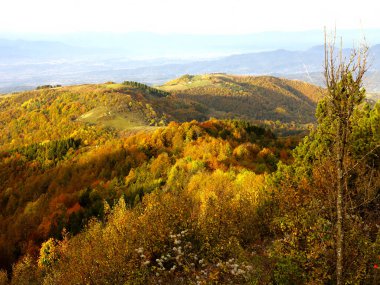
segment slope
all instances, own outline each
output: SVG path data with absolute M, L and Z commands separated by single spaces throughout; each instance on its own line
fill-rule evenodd
M 7 95 L 0 99 L 0 267 L 9 267 L 24 253 L 37 254 L 41 242 L 52 236 L 60 237 L 64 227 L 72 234 L 78 233 L 92 217 L 104 217 L 103 200 L 112 205 L 122 195 L 131 206 L 140 201 L 142 196 L 156 190 L 175 189 L 187 176 L 186 171 L 199 167 L 203 171 L 248 169 L 257 173 L 272 172 L 280 159 L 285 162 L 290 159 L 291 140 L 277 140 L 271 132 L 244 122 L 211 120 L 206 122 L 172 123 L 164 127 L 168 121 L 205 120 L 215 113 L 219 118 L 236 116 L 255 119 L 255 113 L 238 114 L 239 108 L 246 105 L 242 112 L 259 104 L 254 102 L 265 95 L 273 102 L 280 95 L 296 104 L 306 101 L 313 105 L 313 89 L 306 84 L 268 77 L 244 77 L 218 74 L 194 77 L 184 76 L 167 85 L 171 93 L 135 82 L 113 83 L 59 87 L 45 86 L 37 90 Z M 178 91 L 206 91 L 214 95 L 217 106 L 198 100 L 204 93 L 190 97 L 176 95 Z M 235 109 L 231 111 L 223 98 L 232 99 Z M 242 103 L 240 97 L 247 97 L 249 101 Z M 269 112 L 263 118 L 270 118 L 274 115 Z M 178 167 L 185 163 L 183 171 Z
M 121 84 L 110 83 L 104 84 L 70 86 L 53 88 L 48 86 L 37 90 L 7 95 L 0 98 L 0 149 L 8 149 L 41 142 L 61 139 L 69 137 L 80 138 L 84 141 L 95 142 L 107 133 L 108 137 L 118 136 L 121 131 L 128 129 L 141 129 L 165 124 L 165 118 L 160 110 L 154 110 L 152 106 L 155 101 L 169 94 L 136 82 L 125 82 Z
M 307 123 L 314 122 L 314 114 L 317 101 L 323 94 L 323 89 L 316 86 L 299 81 L 283 79 L 267 76 L 241 76 L 221 74 L 208 74 L 204 75 L 186 75 L 174 80 L 170 81 L 158 88 L 169 91 L 178 98 L 186 99 L 196 101 L 209 109 L 209 115 L 219 118 L 228 117 L 236 117 L 254 120 L 279 120 L 283 122 L 288 122 Z
M 104 218 L 105 214 L 103 206 L 106 200 L 111 207 L 121 196 L 131 207 L 140 202 L 143 196 L 153 191 L 161 191 L 174 190 L 196 172 L 209 172 L 218 169 L 248 169 L 257 173 L 270 172 L 274 170 L 279 159 L 285 162 L 290 158 L 290 146 L 288 141 L 276 139 L 271 132 L 244 122 L 213 120 L 201 123 L 193 121 L 181 124 L 172 122 L 167 127 L 161 127 L 149 132 L 142 131 L 124 138 L 108 138 L 100 133 L 103 140 L 96 145 L 86 145 L 81 139 L 64 139 L 21 147 L 8 151 L 0 152 L 0 269 L 4 267 L 8 268 L 23 254 L 27 253 L 36 256 L 41 242 L 51 237 L 60 237 L 64 228 L 71 234 L 78 234 L 92 217 Z

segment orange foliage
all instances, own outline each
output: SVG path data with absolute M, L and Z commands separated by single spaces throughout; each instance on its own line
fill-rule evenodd
M 79 211 L 80 211 L 81 207 L 79 203 L 78 202 L 74 204 L 71 208 L 67 209 L 66 213 L 68 214 L 66 215 L 72 215 L 70 214 L 75 213 Z

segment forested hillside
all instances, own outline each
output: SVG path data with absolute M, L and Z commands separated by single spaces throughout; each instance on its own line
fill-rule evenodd
M 218 117 L 222 116 L 237 117 L 246 119 L 267 120 L 286 122 L 306 123 L 315 122 L 314 116 L 316 104 L 323 96 L 324 90 L 318 87 L 304 82 L 293 80 L 289 80 L 266 76 L 237 76 L 222 74 L 210 74 L 208 75 L 186 75 L 167 83 L 160 87 L 160 89 L 171 92 L 179 98 L 186 98 L 200 103 L 206 106 L 212 110 L 212 115 Z
M 155 191 L 172 191 L 183 188 L 191 176 L 199 172 L 211 173 L 217 170 L 239 173 L 246 169 L 260 174 L 274 171 L 280 158 L 285 162 L 289 161 L 290 155 L 291 140 L 281 141 L 275 139 L 271 132 L 239 121 L 214 121 L 200 123 L 195 122 L 180 124 L 172 123 L 168 126 L 149 132 L 145 131 L 122 139 L 107 139 L 103 144 L 94 146 L 84 143 L 82 139 L 69 139 L 31 145 L 3 152 L 1 158 L 1 184 L 0 199 L 2 219 L 0 225 L 2 234 L 0 242 L 1 260 L 3 266 L 9 264 L 25 253 L 34 254 L 38 253 L 40 243 L 50 237 L 61 238 L 63 229 L 72 234 L 76 234 L 84 227 L 91 217 L 104 218 L 104 202 L 112 206 L 122 197 L 124 202 L 131 207 L 139 203 L 145 194 Z
M 30 253 L 35 255 L 41 242 L 52 236 L 60 238 L 63 228 L 74 234 L 78 233 L 91 217 L 103 216 L 103 200 L 107 200 L 111 205 L 122 196 L 131 206 L 146 193 L 165 186 L 168 173 L 171 167 L 181 160 L 186 159 L 200 164 L 202 169 L 248 168 L 258 173 L 272 172 L 280 158 L 285 161 L 290 161 L 289 150 L 296 145 L 292 140 L 277 140 L 270 131 L 241 122 L 211 121 L 201 124 L 195 122 L 182 125 L 174 124 L 164 127 L 169 120 L 183 121 L 195 118 L 206 120 L 205 109 L 199 108 L 197 103 L 171 97 L 169 93 L 135 82 L 126 82 L 119 84 L 111 82 L 104 84 L 66 87 L 41 86 L 37 90 L 8 95 L 0 100 L 2 130 L 0 134 L 1 146 L 0 196 L 2 218 L 0 222 L 1 232 L 0 246 L 2 252 L 0 260 L 2 266 L 8 266 L 23 254 Z M 158 167 L 156 171 L 165 173 L 151 176 L 151 167 Z M 209 153 L 197 152 L 204 147 L 209 149 Z
M 38 90 L 9 95 L 0 99 L 0 122 L 2 129 L 0 136 L 1 149 L 8 149 L 31 144 L 71 137 L 79 137 L 85 141 L 96 142 L 100 138 L 113 137 L 112 131 L 128 128 L 138 128 L 150 126 L 164 125 L 165 118 L 162 113 L 155 111 L 149 103 L 162 97 L 161 93 L 150 93 L 148 89 L 139 88 L 128 83 L 120 84 L 84 85 L 80 86 L 51 88 L 47 86 Z
M 193 120 L 204 121 L 212 117 L 221 119 L 236 118 L 247 120 L 261 125 L 265 125 L 284 133 L 306 129 L 301 123 L 315 122 L 314 113 L 316 102 L 322 93 L 321 89 L 305 83 L 268 77 L 252 77 L 216 75 L 193 76 L 184 76 L 163 86 L 159 90 L 140 83 L 127 81 L 121 84 L 110 82 L 103 84 L 69 86 L 65 87 L 41 86 L 37 90 L 5 95 L 0 97 L 0 125 L 2 129 L 0 136 L 0 149 L 7 149 L 37 143 L 71 137 L 82 138 L 84 143 L 91 142 L 97 143 L 97 138 L 120 136 L 120 131 L 146 129 L 164 125 L 171 121 L 185 122 Z
M 199 76 L 184 76 L 157 89 L 136 82 L 112 83 L 63 87 L 44 86 L 38 90 L 8 95 L 0 100 L 0 284 L 323 284 L 335 284 L 337 224 L 336 191 L 338 185 L 344 186 L 345 216 L 344 280 L 349 284 L 378 284 L 380 280 L 380 235 L 379 226 L 380 204 L 380 104 L 370 105 L 364 102 L 365 90 L 349 75 L 336 82 L 337 87 L 319 102 L 316 113 L 317 124 L 302 141 L 297 137 L 277 137 L 271 130 L 255 125 L 251 121 L 269 119 L 255 115 L 260 110 L 287 122 L 301 118 L 299 122 L 314 122 L 307 114 L 316 107 L 322 93 L 321 89 L 299 82 L 267 77 L 246 77 L 218 74 Z M 338 184 L 337 153 L 342 122 L 348 122 L 344 143 L 344 173 L 339 176 L 345 184 Z M 350 114 L 347 120 L 340 120 L 336 108 Z M 295 103 L 301 111 L 290 108 Z

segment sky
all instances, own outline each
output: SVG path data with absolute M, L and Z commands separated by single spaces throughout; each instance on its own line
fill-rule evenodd
M 331 29 L 335 26 L 339 29 L 359 29 L 380 28 L 380 21 L 378 17 L 379 5 L 376 0 L 348 0 L 344 1 L 324 0 L 286 0 L 282 1 L 268 0 L 194 0 L 188 1 L 176 0 L 34 0 L 0 0 L 0 32 L 13 33 L 62 33 L 85 32 L 114 32 L 118 33 L 133 32 L 140 32 L 194 34 L 241 34 L 272 31 L 289 31 L 322 30 L 324 26 Z

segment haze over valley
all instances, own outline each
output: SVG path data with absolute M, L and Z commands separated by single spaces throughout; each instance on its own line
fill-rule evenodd
M 252 75 L 270 75 L 292 79 L 297 79 L 321 86 L 324 84 L 322 75 L 323 61 L 323 33 L 319 31 L 308 31 L 306 32 L 271 32 L 242 35 L 201 35 L 138 33 L 117 34 L 113 33 L 77 33 L 51 36 L 34 34 L 0 34 L 0 92 L 5 93 L 23 90 L 33 89 L 40 85 L 55 84 L 68 85 L 86 83 L 101 83 L 109 80 L 119 82 L 131 80 L 153 85 L 159 85 L 185 74 L 222 73 Z M 370 52 L 370 68 L 366 80 L 367 91 L 371 93 L 380 93 L 380 46 L 376 40 L 380 37 L 380 30 L 373 29 L 367 32 L 366 37 L 368 42 L 372 44 Z M 352 43 L 359 33 L 353 29 L 340 32 L 345 36 L 347 46 L 344 53 L 348 55 Z

